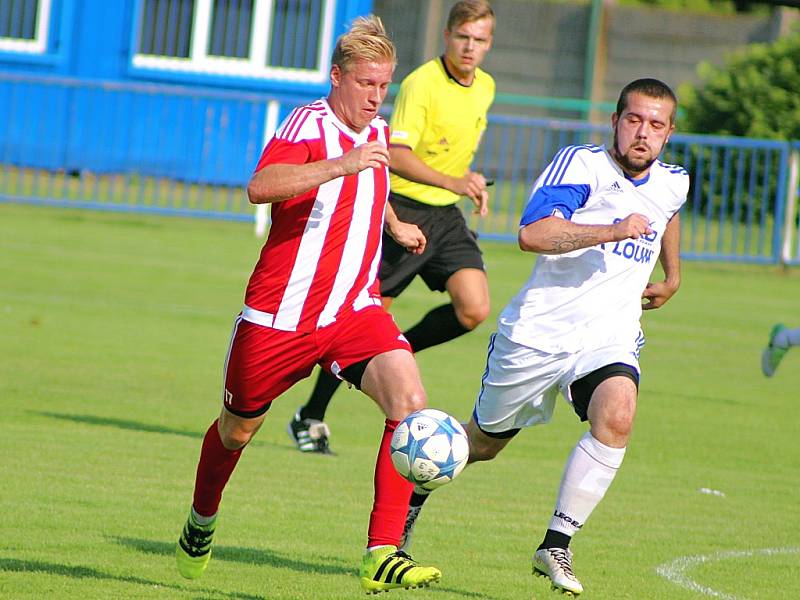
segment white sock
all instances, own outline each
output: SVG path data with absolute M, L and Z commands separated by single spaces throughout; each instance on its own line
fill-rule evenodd
M 785 348 L 800 345 L 800 327 L 795 329 L 784 329 L 777 334 L 774 339 L 774 344 L 776 347 Z
M 581 528 L 603 497 L 610 486 L 624 458 L 625 448 L 614 448 L 604 445 L 587 432 L 578 442 L 567 461 L 562 478 L 554 512 L 548 528 L 572 536 Z
M 197 524 L 201 526 L 205 526 L 213 522 L 216 518 L 216 514 L 209 516 L 205 516 L 201 515 L 195 511 L 193 505 L 191 509 L 192 516 L 194 520 Z

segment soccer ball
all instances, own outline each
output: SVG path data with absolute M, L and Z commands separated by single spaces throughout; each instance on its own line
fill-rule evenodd
M 466 465 L 469 453 L 468 438 L 462 426 L 455 418 L 440 410 L 426 408 L 408 415 L 397 427 L 391 440 L 391 457 L 394 465 L 399 474 L 412 483 L 427 490 L 433 490 L 451 481 L 461 472 Z

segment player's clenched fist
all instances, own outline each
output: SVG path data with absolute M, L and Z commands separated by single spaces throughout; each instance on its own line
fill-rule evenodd
M 650 220 L 644 215 L 637 213 L 633 213 L 624 219 L 615 223 L 612 228 L 613 236 L 613 241 L 619 241 L 627 239 L 637 239 L 643 235 L 648 235 L 652 233 L 650 225 Z
M 383 143 L 376 141 L 372 141 L 356 147 L 342 156 L 341 163 L 345 175 L 355 174 L 368 168 L 379 168 L 388 166 L 389 158 L 389 151 Z

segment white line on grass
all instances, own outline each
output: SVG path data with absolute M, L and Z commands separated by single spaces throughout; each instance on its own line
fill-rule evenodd
M 668 563 L 661 565 L 656 568 L 657 573 L 669 581 L 686 589 L 726 600 L 740 600 L 733 595 L 717 591 L 697 583 L 688 577 L 684 572 L 697 565 L 709 563 L 727 559 L 735 559 L 746 558 L 756 555 L 762 555 L 769 556 L 781 554 L 791 554 L 800 553 L 800 548 L 771 548 L 743 551 L 735 551 L 721 552 L 710 555 L 701 555 L 678 558 Z

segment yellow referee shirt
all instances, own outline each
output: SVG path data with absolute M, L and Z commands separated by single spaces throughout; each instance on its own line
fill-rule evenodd
M 487 112 L 494 98 L 495 84 L 491 76 L 478 68 L 471 86 L 464 86 L 451 77 L 444 66 L 443 58 L 439 57 L 420 66 L 404 79 L 395 102 L 390 122 L 390 144 L 408 146 L 418 158 L 434 169 L 452 177 L 463 177 L 472 161 L 487 122 Z M 389 178 L 391 191 L 429 205 L 442 206 L 456 203 L 461 198 L 448 190 L 410 181 L 392 173 Z

